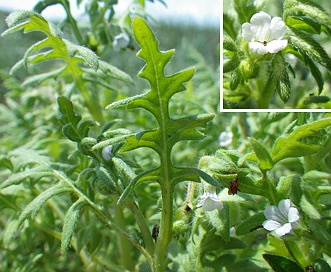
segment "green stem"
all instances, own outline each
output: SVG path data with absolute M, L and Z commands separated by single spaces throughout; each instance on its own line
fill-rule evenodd
M 144 216 L 137 204 L 132 198 L 128 198 L 125 202 L 126 206 L 129 208 L 136 220 L 139 228 L 141 232 L 147 252 L 151 255 L 154 253 L 154 242 L 152 238 L 150 229 L 149 229 Z
M 172 238 L 173 216 L 173 189 L 169 181 L 163 185 L 162 192 L 162 209 L 160 227 L 160 231 L 158 236 L 153 259 L 154 263 L 153 264 L 153 272 L 161 272 L 165 271 L 165 258 L 167 249 L 170 242 Z
M 270 101 L 274 93 L 273 83 L 272 80 L 272 76 L 270 75 L 262 90 L 259 90 L 259 96 L 257 100 L 258 106 L 261 109 L 268 109 L 269 107 Z
M 134 269 L 134 263 L 132 259 L 132 248 L 131 244 L 127 241 L 125 237 L 121 236 L 118 236 L 118 244 L 120 259 L 119 258 L 119 263 L 123 265 L 126 269 L 130 270 L 130 271 Z M 123 214 L 122 207 L 117 205 L 115 207 L 115 215 L 114 220 L 118 226 L 124 229 L 126 225 L 125 222 Z
M 79 90 L 90 113 L 94 119 L 102 124 L 106 123 L 105 122 L 105 120 L 99 105 L 98 103 L 95 103 L 95 101 L 89 93 L 88 89 L 85 88 L 84 83 L 82 77 L 75 73 L 72 75 L 74 76 L 77 89 Z M 73 66 L 72 68 L 73 72 L 75 70 Z

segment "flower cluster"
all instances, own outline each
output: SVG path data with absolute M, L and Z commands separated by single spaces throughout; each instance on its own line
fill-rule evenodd
M 242 35 L 243 39 L 249 42 L 249 47 L 252 52 L 258 55 L 263 55 L 267 53 L 276 53 L 284 49 L 287 45 L 288 41 L 285 39 L 283 39 L 287 29 L 285 24 L 280 17 L 271 18 L 271 16 L 265 12 L 261 11 L 251 17 L 250 23 L 244 23 L 242 26 Z

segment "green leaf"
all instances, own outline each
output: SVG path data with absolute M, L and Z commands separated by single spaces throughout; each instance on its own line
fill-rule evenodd
M 321 32 L 321 25 L 317 22 L 308 17 L 304 16 L 289 16 L 286 20 L 286 24 L 292 27 L 303 31 L 308 32 L 312 34 L 320 34 Z
M 295 16 L 300 13 L 302 19 L 311 26 L 316 27 L 315 23 L 321 25 L 325 28 L 327 34 L 330 34 L 329 28 L 331 24 L 331 19 L 329 14 L 324 10 L 322 6 L 321 6 L 315 2 L 308 0 L 285 0 L 284 3 L 284 13 L 283 15 L 285 23 L 289 24 L 288 20 L 290 16 Z
M 226 242 L 221 238 L 222 237 L 215 234 L 215 230 L 213 230 L 206 233 L 203 238 L 200 245 L 200 255 L 201 257 L 205 254 L 212 251 L 216 250 L 237 249 L 241 249 L 246 248 L 246 245 L 241 240 L 231 237 L 230 236 L 230 241 Z
M 253 231 L 254 231 L 254 229 L 261 227 L 263 222 L 266 220 L 266 217 L 265 217 L 263 212 L 259 212 L 261 213 L 258 213 L 241 222 L 235 229 L 236 229 L 236 235 L 240 236 L 248 234 Z
M 264 146 L 260 142 L 255 139 L 251 137 L 249 139 L 250 144 L 251 144 L 258 159 L 259 163 L 259 167 L 262 171 L 266 171 L 272 169 L 274 164 L 272 159 L 269 153 Z
M 295 205 L 298 206 L 299 206 L 303 192 L 301 186 L 301 179 L 299 175 L 294 175 L 292 178 L 291 187 L 290 196 L 291 196 L 290 198 Z
M 301 197 L 300 206 L 301 208 L 310 218 L 315 219 L 320 219 L 321 217 L 320 213 L 319 213 L 314 204 L 313 204 L 308 200 L 306 195 L 304 195 Z
M 22 212 L 17 220 L 13 221 L 12 222 L 10 228 L 7 229 L 6 234 L 4 240 L 5 245 L 8 245 L 16 231 L 17 231 L 23 222 L 29 217 L 34 218 L 42 207 L 43 207 L 47 200 L 48 200 L 53 197 L 61 194 L 66 193 L 72 192 L 72 189 L 67 187 L 63 187 L 62 185 L 56 185 L 52 187 L 43 192 L 37 197 L 29 204 L 28 204 Z
M 315 260 L 313 264 L 313 269 L 314 267 L 315 272 L 331 272 L 331 268 L 327 262 L 323 259 L 319 259 Z
M 57 98 L 57 102 L 59 107 L 60 115 L 60 122 L 64 125 L 68 124 L 72 124 L 73 127 L 77 127 L 78 124 L 82 117 L 81 116 L 81 115 L 74 112 L 74 108 L 72 103 L 69 99 L 64 96 L 61 96 Z
M 331 118 L 326 118 L 314 122 L 296 127 L 291 133 L 287 132 L 277 138 L 271 153 L 271 157 L 275 163 L 285 158 L 292 157 L 299 157 L 304 156 L 311 155 L 321 150 L 322 146 L 315 144 L 305 143 L 304 139 L 311 136 L 320 136 L 320 130 L 325 128 L 331 125 Z
M 13 185 L 17 185 L 29 178 L 31 181 L 35 182 L 43 178 L 49 177 L 53 177 L 55 175 L 49 167 L 44 165 L 40 165 L 24 171 L 25 172 L 21 172 L 14 174 L 13 174 L 0 185 L 0 189 L 2 189 Z
M 96 79 L 101 78 L 100 82 L 107 76 L 110 78 L 114 78 L 132 83 L 131 77 L 118 69 L 99 60 L 97 55 L 88 48 L 74 44 L 64 39 L 61 31 L 57 26 L 43 18 L 40 14 L 27 11 L 15 11 L 8 16 L 7 21 L 9 28 L 1 35 L 4 36 L 22 30 L 26 33 L 33 31 L 39 31 L 46 35 L 45 39 L 34 44 L 26 51 L 24 58 L 13 67 L 12 72 L 16 71 L 20 67 L 24 64 L 27 68 L 29 64 L 36 64 L 50 60 L 60 62 L 62 65 L 54 71 L 32 77 L 24 82 L 24 87 L 33 84 L 39 84 L 48 78 L 62 76 L 66 75 L 73 79 L 76 88 L 81 94 L 88 109 L 96 121 L 103 122 L 104 120 L 100 107 L 93 99 L 83 79 L 86 75 L 95 77 Z M 66 9 L 68 14 L 68 2 L 63 0 L 61 3 Z M 86 70 L 81 66 L 85 63 Z M 95 73 L 90 73 L 91 69 Z
M 271 76 L 274 83 L 276 87 L 276 91 L 284 102 L 285 103 L 289 100 L 290 96 L 291 87 L 290 84 L 290 80 L 288 74 L 287 63 L 286 63 L 283 55 L 282 55 L 280 51 L 279 53 L 275 54 L 272 60 L 272 72 Z
M 236 70 L 232 71 L 231 75 L 230 88 L 232 91 L 236 90 L 241 81 L 242 81 L 243 77 L 241 72 L 240 69 L 234 69 Z
M 330 97 L 326 96 L 321 96 L 317 95 L 319 96 L 312 95 L 314 96 L 310 96 L 310 97 L 305 99 L 303 103 L 305 105 L 307 105 L 317 103 L 317 104 L 322 103 L 326 103 L 330 101 Z
M 293 49 L 297 51 L 302 55 L 306 56 L 316 61 L 330 71 L 331 71 L 331 60 L 327 53 L 323 48 L 311 35 L 307 34 L 304 32 L 294 28 L 289 27 L 289 31 L 288 29 L 290 39 L 289 40 L 289 44 Z
M 174 54 L 174 50 L 162 51 L 158 50 L 158 43 L 152 31 L 147 24 L 142 18 L 136 17 L 133 21 L 133 32 L 136 40 L 142 49 L 136 55 L 144 60 L 146 64 L 138 75 L 147 80 L 150 85 L 150 90 L 144 94 L 135 96 L 121 101 L 110 104 L 107 108 L 114 107 L 124 106 L 129 109 L 133 109 L 142 108 L 150 112 L 156 120 L 158 125 L 156 128 L 140 132 L 127 138 L 121 152 L 128 151 L 142 147 L 147 147 L 156 151 L 160 158 L 160 167 L 149 170 L 134 178 L 125 190 L 120 198 L 120 202 L 137 186 L 144 181 L 156 181 L 162 184 L 169 182 L 174 186 L 180 181 L 185 180 L 185 173 L 189 173 L 187 180 L 199 180 L 200 174 L 199 172 L 174 166 L 171 160 L 171 154 L 173 146 L 180 141 L 193 140 L 198 140 L 204 138 L 203 134 L 196 129 L 206 127 L 206 124 L 213 119 L 214 114 L 207 114 L 193 115 L 175 119 L 171 118 L 169 111 L 170 100 L 172 96 L 185 90 L 183 84 L 191 79 L 196 69 L 192 68 L 177 73 L 173 75 L 166 76 L 164 69 Z
M 288 271 L 295 272 L 304 272 L 304 270 L 296 263 L 291 260 L 284 257 L 270 254 L 262 254 L 263 257 L 269 264 L 275 272 L 290 272 Z
M 61 253 L 64 255 L 68 249 L 71 242 L 71 238 L 73 235 L 75 228 L 76 223 L 79 219 L 80 212 L 82 208 L 86 205 L 85 201 L 81 199 L 78 199 L 68 210 L 65 216 L 63 226 L 61 240 Z

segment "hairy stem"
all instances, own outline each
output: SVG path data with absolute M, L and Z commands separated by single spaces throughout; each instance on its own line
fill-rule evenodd
M 160 227 L 160 231 L 158 236 L 154 254 L 153 272 L 161 272 L 165 271 L 165 259 L 167 248 L 172 238 L 173 216 L 173 189 L 169 182 L 167 185 L 162 188 L 162 209 Z
M 154 252 L 154 242 L 152 238 L 151 233 L 149 229 L 144 216 L 142 212 L 137 205 L 137 203 L 131 198 L 129 198 L 126 202 L 126 206 L 129 208 L 136 220 L 144 241 L 145 247 L 148 252 L 151 256 Z
M 134 263 L 132 259 L 132 248 L 131 244 L 127 241 L 125 237 L 119 235 L 117 239 L 118 243 L 119 253 L 120 258 L 119 261 L 123 266 L 124 267 L 129 270 L 133 270 L 134 268 Z M 124 229 L 126 225 L 125 222 L 123 214 L 122 207 L 120 206 L 115 206 L 115 215 L 114 219 L 117 225 L 122 228 Z

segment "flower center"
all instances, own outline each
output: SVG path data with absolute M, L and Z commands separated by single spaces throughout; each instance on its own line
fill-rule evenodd
M 262 43 L 265 47 L 267 45 L 267 41 L 264 40 Z

